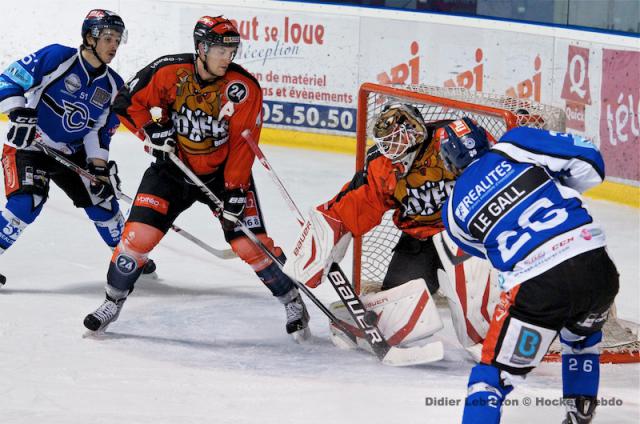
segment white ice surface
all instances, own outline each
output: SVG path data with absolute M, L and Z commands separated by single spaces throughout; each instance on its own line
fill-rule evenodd
M 240 260 L 221 261 L 171 232 L 151 255 L 158 264 L 159 281 L 141 281 L 127 302 L 120 317 L 101 340 L 83 338 L 82 318 L 101 303 L 110 250 L 104 245 L 82 211 L 76 209 L 58 188 L 53 186 L 48 203 L 38 220 L 24 232 L 17 244 L 0 258 L 0 270 L 9 280 L 0 293 L 0 423 L 42 424 L 129 423 L 151 424 L 220 423 L 355 423 L 370 424 L 459 423 L 462 406 L 425 406 L 426 397 L 446 397 L 459 402 L 464 398 L 467 376 L 473 364 L 459 348 L 447 317 L 441 338 L 445 343 L 445 360 L 434 364 L 407 368 L 388 368 L 366 353 L 337 350 L 328 339 L 327 319 L 309 302 L 314 339 L 307 345 L 297 345 L 284 333 L 284 311 Z M 353 172 L 353 156 L 263 146 L 265 153 L 303 210 L 331 197 Z M 590 201 L 595 216 L 603 222 L 610 241 L 610 249 L 622 276 L 622 290 L 618 300 L 619 314 L 639 322 L 638 275 L 639 212 L 633 209 L 608 203 Z M 561 397 L 560 365 L 543 363 L 510 397 L 521 404 L 504 407 L 503 423 L 560 423 L 564 412 L 561 406 L 522 406 L 526 399 L 544 398 L 551 402 Z M 601 396 L 622 400 L 622 406 L 600 407 L 596 423 L 639 423 L 640 365 L 607 365 L 602 368 Z M 266 174 L 257 162 L 254 169 L 270 233 L 281 246 L 288 248 L 297 235 L 297 224 Z M 122 131 L 113 139 L 113 156 L 119 163 L 125 192 L 133 195 L 148 160 L 136 138 Z M 177 224 L 219 248 L 225 247 L 218 225 L 203 206 L 196 206 L 179 218 Z M 326 284 L 316 291 L 327 304 L 335 298 Z

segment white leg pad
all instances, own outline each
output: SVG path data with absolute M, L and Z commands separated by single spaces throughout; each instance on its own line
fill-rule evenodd
M 438 270 L 438 279 L 440 286 L 440 290 L 446 298 L 450 309 L 455 331 L 460 343 L 466 348 L 470 348 L 483 341 L 488 331 L 491 318 L 496 305 L 499 300 L 500 291 L 497 282 L 497 273 L 487 261 L 474 257 L 458 262 L 463 253 L 444 231 L 432 237 L 445 271 Z
M 378 317 L 378 327 L 390 345 L 400 345 L 427 338 L 443 328 L 443 324 L 434 301 L 429 294 L 425 281 L 421 279 L 413 280 L 389 290 L 365 295 L 361 297 L 366 309 L 375 312 Z M 342 302 L 334 302 L 329 307 L 339 319 L 346 323 L 355 334 L 359 334 L 355 324 Z M 355 347 L 351 341 L 342 337 L 336 344 L 343 348 Z

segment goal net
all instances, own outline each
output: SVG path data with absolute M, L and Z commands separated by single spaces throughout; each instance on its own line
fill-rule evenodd
M 558 131 L 565 131 L 565 115 L 562 109 L 526 99 L 520 99 L 488 93 L 475 92 L 460 88 L 447 88 L 422 85 L 382 85 L 365 82 L 359 89 L 356 135 L 357 139 L 356 170 L 363 170 L 367 149 L 372 143 L 369 130 L 374 119 L 389 101 L 400 101 L 414 105 L 422 114 L 426 122 L 450 119 L 459 119 L 465 116 L 471 117 L 498 139 L 508 130 L 520 126 L 527 126 Z M 353 283 L 357 292 L 367 291 L 367 287 L 380 287 L 392 256 L 392 252 L 401 234 L 392 221 L 393 211 L 388 211 L 379 225 L 363 236 L 354 239 L 353 264 Z M 632 329 L 615 318 L 614 312 L 605 327 L 603 361 L 614 362 L 639 362 L 637 329 Z M 561 346 L 555 342 L 548 356 L 548 360 L 558 360 Z

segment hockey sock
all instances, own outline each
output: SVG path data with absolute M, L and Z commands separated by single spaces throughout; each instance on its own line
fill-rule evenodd
M 499 369 L 492 365 L 478 364 L 472 370 L 469 378 L 468 387 L 468 392 L 464 408 L 462 424 L 498 424 L 500 421 L 502 406 L 505 397 L 513 390 L 513 386 L 501 378 Z
M 120 211 L 116 200 L 112 198 L 112 206 L 110 211 L 100 206 L 92 206 L 84 209 L 87 215 L 93 222 L 96 228 L 101 237 L 107 245 L 113 248 L 117 245 L 120 240 L 122 234 L 124 223 L 124 219 Z
M 32 194 L 17 194 L 9 197 L 6 205 L 6 209 L 0 213 L 0 248 L 4 250 L 8 249 L 17 239 L 23 230 L 36 219 L 42 209 L 43 202 L 40 202 L 39 207 L 33 208 L 34 200 Z
M 260 271 L 255 272 L 261 280 L 272 293 L 274 296 L 279 297 L 283 296 L 290 292 L 294 285 L 290 278 L 285 274 L 282 271 L 277 264 L 273 263 Z M 284 253 L 277 257 L 283 264 L 285 260 Z
M 602 339 L 602 332 L 599 331 L 586 337 L 577 335 L 571 332 L 566 329 L 562 329 L 560 333 L 560 339 L 562 347 L 562 364 L 563 394 L 564 398 L 580 396 L 597 397 L 600 375 L 599 358 L 599 348 L 598 346 Z

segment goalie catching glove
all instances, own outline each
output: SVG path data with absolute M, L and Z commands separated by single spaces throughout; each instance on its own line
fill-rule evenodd
M 343 259 L 351 239 L 351 233 L 347 231 L 342 222 L 327 215 L 315 209 L 311 209 L 307 220 L 303 224 L 301 232 L 285 265 L 285 273 L 308 286 L 313 288 L 319 285 L 332 263 L 338 263 Z

